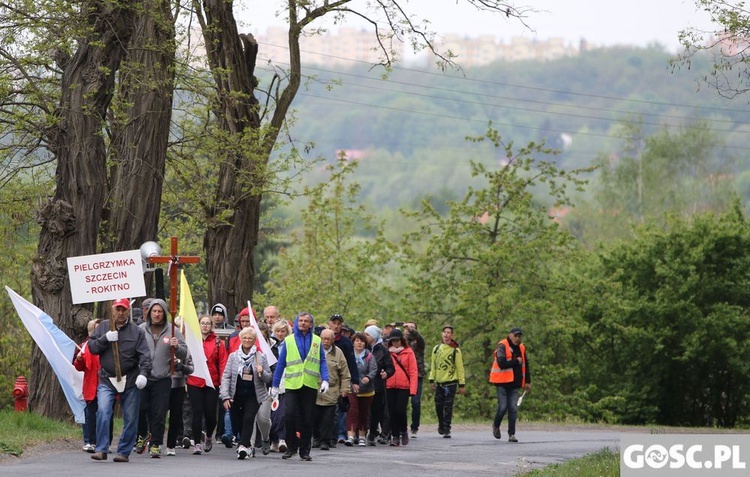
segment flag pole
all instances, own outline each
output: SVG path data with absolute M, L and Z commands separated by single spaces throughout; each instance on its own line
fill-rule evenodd
M 113 354 L 114 362 L 116 377 L 118 384 L 122 378 L 121 366 L 119 354 L 119 345 L 117 341 L 111 343 Z M 110 316 L 110 331 L 116 331 L 115 321 L 114 316 Z

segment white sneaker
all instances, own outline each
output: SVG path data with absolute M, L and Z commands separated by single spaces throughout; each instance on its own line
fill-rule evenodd
M 238 460 L 243 460 L 247 457 L 248 453 L 248 451 L 246 447 L 242 445 L 240 445 L 237 450 L 238 457 Z
M 169 446 L 166 450 L 166 456 L 174 456 L 176 455 L 175 450 L 174 448 L 169 448 Z
M 283 440 L 279 440 L 278 447 L 278 452 L 282 452 L 282 453 L 287 451 L 287 446 L 285 440 L 281 439 Z
M 200 444 L 195 444 L 193 448 L 193 455 L 201 455 L 202 453 L 202 449 Z
M 94 453 L 95 451 L 95 446 L 91 444 L 85 444 L 82 448 L 83 451 L 89 453 Z
M 272 442 L 271 444 L 270 451 L 273 452 L 279 452 L 279 444 L 276 442 Z

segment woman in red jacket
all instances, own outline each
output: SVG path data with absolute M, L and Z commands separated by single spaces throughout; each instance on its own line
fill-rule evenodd
M 95 453 L 96 437 L 96 415 L 98 408 L 97 398 L 98 374 L 100 368 L 99 355 L 88 352 L 88 336 L 76 353 L 73 362 L 75 368 L 79 371 L 83 371 L 84 375 L 83 380 L 83 397 L 86 403 L 85 412 L 85 424 L 83 425 L 84 439 L 83 451 L 90 453 Z M 89 337 L 98 324 L 100 320 L 93 319 L 88 322 L 87 327 Z M 113 431 L 113 423 L 111 420 L 109 431 L 111 442 Z
M 199 321 L 203 342 L 203 347 L 210 376 L 213 382 L 213 388 L 208 386 L 203 378 L 192 375 L 188 376 L 187 380 L 188 396 L 193 410 L 192 427 L 193 439 L 195 443 L 192 454 L 200 455 L 203 451 L 210 452 L 213 444 L 212 437 L 217 421 L 217 406 L 220 381 L 227 359 L 227 352 L 221 341 L 214 332 L 214 326 L 212 318 L 208 315 L 200 317 Z M 201 433 L 205 417 L 205 433 L 203 439 Z
M 386 395 L 391 427 L 391 446 L 408 445 L 409 437 L 407 430 L 407 409 L 410 396 L 416 395 L 418 384 L 418 371 L 416 357 L 405 339 L 400 329 L 393 329 L 388 338 L 388 349 L 394 365 L 395 372 L 386 382 Z

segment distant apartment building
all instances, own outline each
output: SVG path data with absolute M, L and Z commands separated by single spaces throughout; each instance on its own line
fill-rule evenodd
M 534 40 L 522 37 L 515 37 L 506 45 L 491 35 L 484 35 L 474 38 L 453 34 L 445 34 L 436 45 L 440 51 L 450 50 L 456 57 L 456 62 L 465 68 L 486 65 L 496 61 L 519 61 L 523 60 L 546 61 L 577 55 L 581 50 L 586 48 L 584 39 L 579 47 L 566 44 L 562 38 L 554 38 L 547 40 Z M 303 37 L 300 45 L 302 63 L 311 65 L 349 66 L 356 62 L 371 64 L 381 61 L 382 53 L 379 49 L 373 32 L 364 29 L 342 28 L 334 32 Z M 270 27 L 265 32 L 254 34 L 260 45 L 259 56 L 263 61 L 268 60 L 278 63 L 288 63 L 288 37 L 285 27 Z M 407 45 L 394 45 L 399 58 L 409 58 L 412 53 L 405 50 Z
M 463 67 L 483 66 L 496 61 L 520 61 L 524 60 L 543 61 L 553 60 L 579 54 L 579 49 L 566 44 L 562 38 L 554 38 L 547 40 L 535 40 L 523 37 L 512 37 L 510 44 L 504 44 L 491 35 L 485 35 L 474 38 L 451 34 L 445 34 L 439 48 L 450 51 L 457 56 L 456 61 Z
M 342 28 L 335 33 L 329 33 L 304 37 L 301 42 L 300 47 L 301 51 L 300 56 L 303 64 L 318 65 L 351 65 L 356 62 L 363 62 L 367 64 L 378 63 L 380 56 L 380 52 L 374 50 L 377 45 L 375 41 L 373 32 L 349 28 Z M 266 32 L 255 35 L 259 43 L 259 58 L 278 63 L 288 63 L 288 34 L 285 28 L 279 27 L 269 27 Z

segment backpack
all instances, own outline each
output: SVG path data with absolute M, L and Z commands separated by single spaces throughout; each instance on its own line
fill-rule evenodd
M 451 356 L 451 360 L 453 365 L 455 366 L 456 356 L 458 349 L 458 347 L 453 347 L 453 352 Z M 440 344 L 439 344 L 435 346 L 433 350 L 433 354 L 434 356 L 437 352 L 440 346 Z

